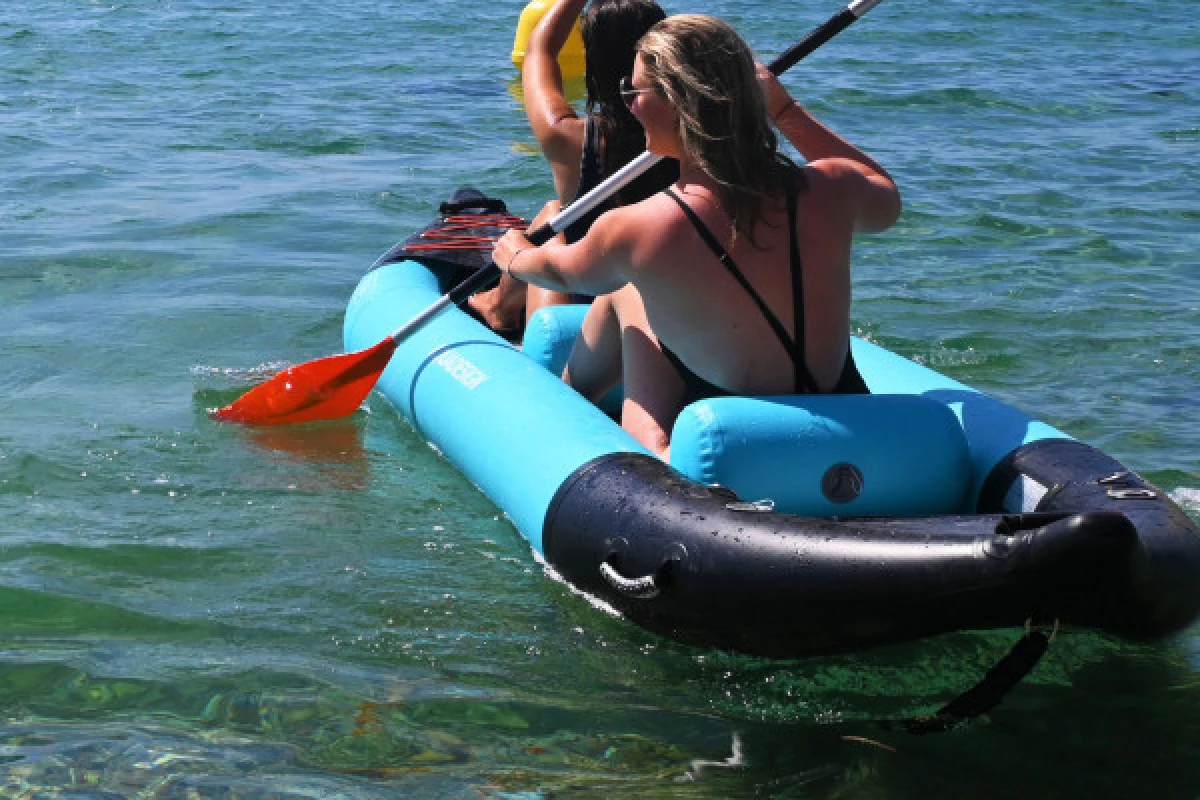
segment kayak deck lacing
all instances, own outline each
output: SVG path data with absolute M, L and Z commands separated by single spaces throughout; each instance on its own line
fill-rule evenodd
M 435 229 L 426 231 L 418 235 L 421 241 L 408 243 L 405 249 L 409 251 L 491 250 L 505 231 L 514 229 L 523 230 L 530 224 L 519 216 L 508 214 L 484 214 L 482 215 L 451 215 L 443 218 L 443 224 Z M 480 234 L 478 228 L 492 228 L 501 229 L 501 233 Z

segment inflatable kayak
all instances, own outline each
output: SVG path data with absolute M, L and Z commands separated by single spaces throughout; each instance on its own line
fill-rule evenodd
M 683 642 L 768 656 L 791 657 L 858 649 L 951 631 L 1059 623 L 1136 639 L 1161 638 L 1190 624 L 1200 608 L 1200 531 L 1163 492 L 1111 457 L 980 392 L 864 340 L 852 340 L 853 353 L 872 395 L 713 398 L 685 408 L 673 429 L 670 465 L 649 454 L 607 414 L 557 378 L 586 308 L 570 305 L 538 312 L 517 348 L 453 305 L 403 339 L 376 387 L 396 410 L 499 507 L 559 576 L 647 629 Z M 496 234 L 504 226 L 503 203 L 461 192 L 431 226 L 385 254 L 359 284 L 346 309 L 343 340 L 347 351 L 372 346 L 424 310 L 482 263 L 489 250 L 443 250 L 428 234 L 451 231 L 443 242 Z

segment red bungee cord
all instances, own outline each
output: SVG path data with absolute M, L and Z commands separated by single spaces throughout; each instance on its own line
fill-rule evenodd
M 472 233 L 481 228 L 499 228 L 505 230 L 513 229 L 526 230 L 529 222 L 518 216 L 503 214 L 491 215 L 449 216 L 444 219 L 444 225 L 434 230 L 428 231 L 420 235 L 425 241 L 406 245 L 406 251 L 487 250 L 493 248 L 500 235 Z

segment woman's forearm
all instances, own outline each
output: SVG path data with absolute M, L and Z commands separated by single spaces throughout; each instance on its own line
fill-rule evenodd
M 886 230 L 896 222 L 902 210 L 902 202 L 894 181 L 884 168 L 867 154 L 820 123 L 802 107 L 789 99 L 786 105 L 775 112 L 775 123 L 782 133 L 810 163 L 819 162 L 830 164 L 835 160 L 854 163 L 856 172 L 865 178 L 853 192 L 854 203 L 855 229 L 864 232 L 880 232 Z
M 858 163 L 879 178 L 891 183 L 891 178 L 883 167 L 864 152 L 819 122 L 802 106 L 794 100 L 775 75 L 764 65 L 756 64 L 757 74 L 771 120 L 787 140 L 810 162 L 822 159 L 838 158 L 845 159 Z
M 627 247 L 622 244 L 614 245 L 612 231 L 620 229 L 619 221 L 609 220 L 619 212 L 615 210 L 603 215 L 594 223 L 585 238 L 571 245 L 555 241 L 536 247 L 520 231 L 508 231 L 496 244 L 492 256 L 496 266 L 513 277 L 542 288 L 565 292 L 579 292 L 595 296 L 613 291 L 629 281 L 624 269 L 628 261 Z
M 546 289 L 562 292 L 570 292 L 573 288 L 555 264 L 550 252 L 555 245 L 546 245 L 538 247 L 531 244 L 527 247 L 516 249 L 506 264 L 498 264 L 504 273 L 527 283 Z
M 826 158 L 842 158 L 857 162 L 881 177 L 891 180 L 887 172 L 881 165 L 860 149 L 835 133 L 813 117 L 804 107 L 789 98 L 783 108 L 776 110 L 773 119 L 777 128 L 808 162 Z

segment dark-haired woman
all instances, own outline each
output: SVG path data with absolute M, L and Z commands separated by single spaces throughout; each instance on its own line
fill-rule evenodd
M 724 394 L 865 393 L 867 389 L 850 352 L 851 246 L 855 233 L 884 231 L 897 220 L 902 205 L 896 185 L 878 162 L 813 119 L 753 57 L 748 47 L 726 23 L 699 15 L 677 15 L 657 24 L 641 41 L 626 95 L 645 131 L 647 150 L 679 160 L 681 173 L 674 187 L 634 205 L 613 209 L 599 218 L 578 244 L 535 247 L 518 232 L 509 232 L 497 245 L 492 256 L 501 269 L 539 286 L 601 295 L 591 307 L 563 377 L 588 398 L 597 399 L 622 379 L 626 390 L 621 424 L 650 450 L 667 459 L 671 429 L 680 410 L 697 399 Z M 808 161 L 801 169 L 779 154 L 772 121 Z
M 525 109 L 532 129 L 551 168 L 557 197 L 535 219 L 534 228 L 643 152 L 645 139 L 642 127 L 622 101 L 619 83 L 631 74 L 636 45 L 642 35 L 667 15 L 654 0 L 593 0 L 582 15 L 582 34 L 584 43 L 588 114 L 580 118 L 566 97 L 557 58 L 587 0 L 558 0 L 547 12 L 527 42 L 522 78 Z M 495 290 L 478 294 L 469 300 L 471 308 L 495 331 L 522 327 L 525 319 L 541 306 L 569 302 L 571 294 L 526 285 L 509 277 L 503 277 Z M 669 185 L 679 174 L 675 163 L 667 160 L 619 192 L 615 199 L 564 231 L 566 242 L 578 241 L 602 211 L 618 205 L 636 202 Z

